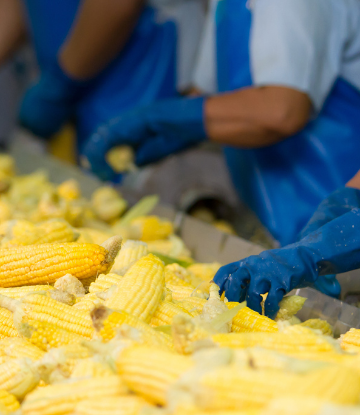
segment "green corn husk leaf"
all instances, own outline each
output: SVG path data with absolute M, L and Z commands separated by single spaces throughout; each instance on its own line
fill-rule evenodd
M 181 260 L 165 255 L 155 252 L 151 252 L 152 254 L 156 256 L 163 261 L 165 265 L 169 265 L 175 263 L 183 267 L 184 268 L 186 268 L 193 264 L 192 262 Z
M 159 202 L 159 198 L 156 194 L 151 196 L 147 196 L 143 198 L 131 208 L 128 211 L 119 221 L 119 225 L 122 226 L 130 224 L 136 218 L 148 215 L 155 207 Z

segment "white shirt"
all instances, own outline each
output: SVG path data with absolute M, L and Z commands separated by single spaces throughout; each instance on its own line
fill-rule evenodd
M 189 88 L 192 84 L 193 74 L 204 23 L 205 23 L 205 7 L 204 0 L 149 0 L 149 4 L 159 10 L 158 18 L 160 21 L 170 19 L 176 23 L 177 27 L 178 40 L 177 51 L 177 86 L 180 91 Z
M 252 76 L 254 85 L 270 85 L 287 86 L 307 93 L 317 111 L 321 109 L 336 79 L 341 77 L 360 90 L 360 0 L 251 0 L 253 20 L 250 36 L 250 55 Z M 196 86 L 208 93 L 215 93 L 217 89 L 216 79 L 215 28 L 214 23 L 216 6 L 219 0 L 212 0 L 213 4 L 209 14 L 201 49 L 202 53 L 198 61 L 194 78 Z M 201 75 L 210 69 L 210 73 L 205 76 Z

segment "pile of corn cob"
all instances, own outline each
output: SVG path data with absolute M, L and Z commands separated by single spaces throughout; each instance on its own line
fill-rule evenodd
M 270 415 L 360 414 L 360 331 L 352 329 L 338 341 L 333 338 L 331 325 L 321 320 L 300 321 L 295 316 L 306 299 L 295 296 L 285 298 L 275 321 L 248 309 L 244 303 L 227 302 L 212 280 L 220 264 L 195 264 L 183 242 L 174 236 L 172 223 L 153 217 L 145 217 L 141 205 L 125 214 L 126 203 L 109 188 L 98 189 L 90 202 L 83 199 L 76 183 L 72 181 L 55 187 L 40 173 L 25 177 L 15 177 L 11 168 L 1 169 L 12 161 L 5 157 L 6 162 L 0 163 L 0 178 L 4 183 L 0 205 L 1 214 L 0 279 L 0 414 L 51 415 Z M 162 261 L 165 254 L 167 265 Z

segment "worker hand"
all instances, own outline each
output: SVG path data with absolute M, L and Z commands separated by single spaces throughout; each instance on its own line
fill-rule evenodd
M 332 220 L 350 211 L 355 208 L 360 208 L 360 191 L 354 188 L 344 187 L 334 192 L 327 198 L 323 200 L 314 214 L 306 226 L 302 231 L 299 237 L 301 239 Z M 325 275 L 319 277 L 315 284 L 315 288 L 324 293 L 333 297 L 339 297 L 342 288 L 336 278 L 336 275 Z
M 261 294 L 269 293 L 265 302 L 265 313 L 270 317 L 274 317 L 279 309 L 278 304 L 284 295 L 293 289 L 306 286 L 312 286 L 320 276 L 346 272 L 360 267 L 360 209 L 355 209 L 329 222 L 315 232 L 311 233 L 300 241 L 283 248 L 265 251 L 257 256 L 253 256 L 220 268 L 213 281 L 220 287 L 222 293 L 224 290 L 229 301 L 242 301 L 246 300 L 249 307 L 261 314 Z
M 43 71 L 38 81 L 27 90 L 22 102 L 19 116 L 21 124 L 36 135 L 46 138 L 58 131 L 74 112 L 74 106 L 88 87 L 88 82 L 74 80 L 64 73 L 58 64 L 54 64 L 53 67 Z
M 90 137 L 83 150 L 83 155 L 88 161 L 90 169 L 103 180 L 111 180 L 115 174 L 104 158 L 111 148 L 115 146 L 128 145 L 132 146 L 136 152 L 135 163 L 140 166 L 155 162 L 171 154 L 185 149 L 206 140 L 206 134 L 203 121 L 203 98 L 193 98 L 191 99 L 174 99 L 157 102 L 149 106 L 127 112 L 99 128 L 97 132 Z

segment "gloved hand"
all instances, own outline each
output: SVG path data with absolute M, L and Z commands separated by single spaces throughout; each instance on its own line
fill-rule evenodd
M 323 200 L 314 214 L 306 226 L 299 235 L 300 240 L 312 232 L 334 219 L 350 211 L 355 208 L 360 208 L 360 191 L 354 188 L 344 187 L 334 192 L 327 198 Z M 336 278 L 336 275 L 328 275 L 324 276 L 320 276 L 315 283 L 315 288 L 328 295 L 338 298 L 341 291 L 340 285 Z
M 89 85 L 89 81 L 82 81 L 71 79 L 61 68 L 56 62 L 53 66 L 48 68 L 42 72 L 38 81 L 32 86 L 26 92 L 21 105 L 19 117 L 21 124 L 36 135 L 46 138 L 58 131 L 74 112 L 74 107 L 78 100 L 83 96 Z
M 85 145 L 82 153 L 89 163 L 91 171 L 104 180 L 111 180 L 114 176 L 114 172 L 105 160 L 106 153 L 113 147 L 123 145 L 131 145 L 136 151 L 135 163 L 140 166 L 155 162 L 171 154 L 186 149 L 207 139 L 203 121 L 203 112 L 204 98 L 198 98 L 184 99 L 178 98 L 162 101 L 137 109 L 127 112 L 112 120 L 107 124 L 100 127 L 96 133 L 91 136 Z
M 221 268 L 214 277 L 214 281 L 220 288 L 221 292 L 225 291 L 229 301 L 247 301 L 247 305 L 261 314 L 261 294 L 269 293 L 265 302 L 265 312 L 270 317 L 274 317 L 279 309 L 278 304 L 286 293 L 295 288 L 314 285 L 319 276 L 346 272 L 360 267 L 360 209 L 355 209 L 329 222 L 300 241 L 282 248 L 266 251 L 257 256 L 252 256 L 237 262 L 232 263 Z

